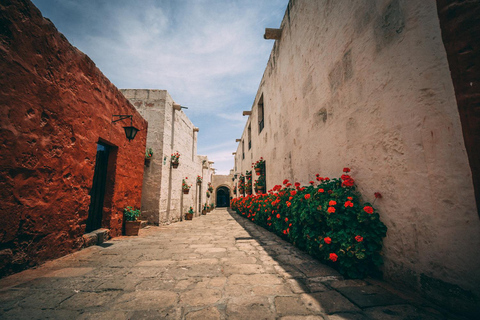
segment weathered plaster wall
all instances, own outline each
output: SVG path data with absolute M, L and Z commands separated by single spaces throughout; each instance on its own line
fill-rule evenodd
M 0 215 L 2 222 L 0 226 L 0 275 L 19 270 L 68 253 L 80 248 L 87 218 L 95 163 L 97 142 L 101 141 L 114 147 L 109 159 L 109 169 L 102 227 L 109 228 L 112 236 L 121 235 L 123 220 L 123 208 L 128 205 L 140 207 L 143 162 L 147 123 L 133 107 L 97 68 L 87 56 L 72 46 L 50 21 L 44 19 L 38 9 L 29 2 L 12 0 L 0 3 Z M 126 139 L 122 122 L 112 124 L 112 114 L 133 114 L 133 125 L 142 130 L 131 143 Z
M 375 204 L 389 229 L 385 242 L 385 278 L 429 294 L 435 291 L 435 299 L 453 308 L 471 310 L 480 294 L 480 226 L 474 195 L 471 173 L 465 149 L 453 86 L 439 25 L 435 1 L 383 1 L 317 1 L 298 0 L 290 2 L 281 25 L 283 32 L 280 40 L 275 43 L 242 137 L 245 144 L 245 160 L 242 155 L 242 141 L 238 147 L 235 157 L 236 173 L 251 169 L 251 163 L 262 157 L 266 159 L 266 176 L 268 189 L 288 178 L 306 184 L 318 173 L 324 176 L 340 176 L 343 166 L 351 167 L 358 186 L 366 201 L 373 201 L 374 192 L 380 191 L 384 197 Z M 263 94 L 266 127 L 259 134 L 258 119 L 258 102 Z M 252 124 L 252 149 L 248 150 L 247 127 Z
M 147 147 L 152 148 L 154 153 L 151 162 L 145 169 L 142 202 L 142 217 L 155 225 L 170 223 L 180 220 L 191 205 L 194 209 L 197 216 L 200 212 L 198 203 L 205 203 L 207 184 L 210 180 L 211 167 L 206 156 L 200 156 L 196 154 L 197 136 L 199 132 L 194 131 L 194 126 L 183 111 L 174 109 L 174 101 L 167 91 L 163 90 L 135 89 L 121 89 L 122 92 L 148 121 L 150 125 L 147 141 Z M 171 153 L 180 152 L 180 165 L 175 169 L 170 166 Z M 188 185 L 192 185 L 189 194 L 182 194 L 182 179 L 187 177 Z M 201 186 L 196 183 L 196 178 L 199 175 L 205 177 Z

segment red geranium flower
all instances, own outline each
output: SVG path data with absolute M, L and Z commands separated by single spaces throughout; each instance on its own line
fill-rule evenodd
M 285 218 L 285 222 L 288 222 L 288 218 Z
M 290 192 L 291 196 L 295 196 L 296 195 L 296 191 L 294 190 L 293 190 Z
M 346 173 L 350 172 L 350 168 L 347 167 L 343 169 L 343 172 L 347 172 Z
M 337 210 L 333 207 L 329 207 L 327 211 L 330 213 L 333 213 Z
M 285 179 L 283 182 L 284 186 L 285 185 L 290 181 L 287 179 Z
M 291 206 L 291 202 L 287 201 L 286 203 L 288 208 L 289 207 Z
M 291 183 L 287 183 L 286 186 L 287 187 L 293 186 L 292 185 Z
M 329 202 L 329 206 L 333 206 L 337 204 L 337 202 L 333 200 L 330 200 Z
M 331 261 L 336 262 L 338 258 L 338 255 L 334 253 L 330 253 L 329 258 Z
M 300 186 L 300 183 L 296 182 L 295 181 L 295 186 L 298 187 Z
M 318 189 L 319 194 L 320 193 L 323 193 L 324 191 L 324 189 Z
M 346 207 L 352 207 L 355 205 L 350 201 L 346 201 L 344 205 Z
M 363 241 L 363 237 L 359 235 L 358 234 L 355 238 L 356 241 L 358 242 L 362 242 Z
M 371 206 L 365 206 L 364 209 L 365 212 L 369 214 L 372 214 L 374 210 L 373 209 Z
M 310 194 L 305 194 L 304 198 L 308 200 L 311 196 Z
M 375 192 L 374 194 L 375 198 L 382 198 L 382 194 L 378 192 Z
M 287 234 L 287 231 L 285 230 L 283 230 L 283 234 Z
M 330 237 L 325 237 L 324 240 L 325 243 L 330 244 L 332 240 L 331 239 Z
M 278 214 L 275 216 L 279 219 L 281 217 L 280 214 Z
M 353 197 L 347 197 L 348 200 L 353 200 Z
M 316 182 L 313 181 L 308 182 L 312 185 Z

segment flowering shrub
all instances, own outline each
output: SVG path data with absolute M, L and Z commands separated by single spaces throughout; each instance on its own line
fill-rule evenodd
M 283 181 L 284 186 L 277 185 L 266 194 L 236 198 L 232 200 L 232 209 L 242 216 L 279 235 L 323 262 L 334 267 L 342 274 L 351 278 L 361 278 L 378 271 L 378 266 L 382 264 L 382 258 L 380 252 L 382 248 L 382 239 L 386 234 L 387 227 L 380 221 L 378 213 L 370 203 L 363 203 L 360 196 L 356 190 L 353 178 L 348 173 L 350 168 L 345 168 L 341 178 L 330 179 L 316 176 L 316 181 L 310 181 L 310 186 L 301 186 L 296 182 L 294 186 L 287 180 Z
M 239 193 L 242 194 L 245 192 L 245 178 L 242 173 L 239 178 L 239 183 L 238 185 Z

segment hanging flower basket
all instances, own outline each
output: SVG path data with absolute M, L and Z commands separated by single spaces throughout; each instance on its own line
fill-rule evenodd
M 177 168 L 179 164 L 179 162 L 180 154 L 177 152 L 171 155 L 171 164 L 173 168 Z
M 259 176 L 261 175 L 262 171 L 262 169 L 260 168 L 255 168 L 256 175 Z
M 183 189 L 183 193 L 185 194 L 189 194 L 189 189 Z

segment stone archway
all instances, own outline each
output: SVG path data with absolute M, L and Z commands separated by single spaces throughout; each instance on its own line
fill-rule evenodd
M 225 186 L 221 186 L 217 188 L 216 193 L 216 207 L 229 207 L 230 205 L 230 189 L 227 187 Z

